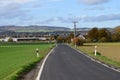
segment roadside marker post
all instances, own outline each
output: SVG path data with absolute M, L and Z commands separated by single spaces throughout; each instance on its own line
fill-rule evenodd
M 36 56 L 39 57 L 39 50 L 40 49 L 36 48 Z
M 95 55 L 96 57 L 97 53 L 97 46 L 95 46 L 94 56 Z

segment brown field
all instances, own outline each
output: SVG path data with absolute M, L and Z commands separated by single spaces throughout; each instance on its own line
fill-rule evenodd
M 79 48 L 83 51 L 87 53 L 91 53 L 94 52 L 95 46 L 96 44 L 98 46 L 97 49 L 98 52 L 102 54 L 102 55 L 107 57 L 115 61 L 120 62 L 120 43 L 85 43 L 84 46 L 80 46 Z

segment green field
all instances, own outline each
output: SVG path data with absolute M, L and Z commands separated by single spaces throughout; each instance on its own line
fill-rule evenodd
M 36 62 L 37 62 L 44 57 L 47 52 L 48 54 L 49 49 L 50 51 L 50 46 L 54 45 L 53 44 L 49 44 L 45 43 L 47 44 L 43 43 L 45 44 L 41 43 L 5 43 L 7 44 L 3 43 L 0 43 L 0 80 L 11 80 L 11 77 L 16 76 L 18 76 L 16 75 L 24 69 L 22 68 L 26 68 L 26 66 L 30 66 L 28 65 Z M 40 55 L 39 59 L 38 57 L 36 57 L 35 49 L 38 48 L 39 48 Z
M 109 64 L 116 65 L 114 66 L 120 67 L 120 43 L 84 43 L 84 46 L 80 46 L 79 49 L 86 53 L 88 53 L 88 55 L 89 55 L 100 60 L 104 62 L 107 62 Z M 101 56 L 97 56 L 95 57 L 93 53 L 94 53 L 94 51 L 96 44 L 98 47 L 97 48 L 97 52 L 101 53 Z

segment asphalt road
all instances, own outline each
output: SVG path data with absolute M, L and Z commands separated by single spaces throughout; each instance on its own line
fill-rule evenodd
M 120 80 L 120 73 L 111 69 L 108 68 L 98 63 L 93 61 L 82 54 L 81 54 L 75 50 L 65 45 L 61 45 L 63 44 L 59 45 L 58 45 L 50 55 L 47 60 L 43 69 L 43 71 L 41 75 L 41 79 L 39 80 Z

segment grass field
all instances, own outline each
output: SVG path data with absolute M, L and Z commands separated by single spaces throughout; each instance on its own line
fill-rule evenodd
M 117 64 L 117 67 L 120 67 L 120 43 L 84 43 L 84 46 L 80 46 L 79 49 L 86 53 L 91 54 L 93 55 L 91 56 L 95 56 L 93 54 L 96 44 L 98 47 L 97 48 L 97 52 L 101 53 L 102 57 L 97 57 L 101 59 L 99 60 L 107 61 L 107 62 L 116 66 Z
M 21 71 L 23 67 L 24 69 L 26 65 L 27 67 L 30 64 L 38 61 L 45 56 L 45 55 L 50 49 L 50 45 L 54 45 L 53 44 L 49 44 L 35 43 L 8 43 L 4 44 L 0 44 L 0 80 L 11 80 L 12 75 L 13 76 L 17 76 L 17 73 Z M 36 57 L 35 50 L 37 48 L 39 48 L 40 56 L 39 58 Z

